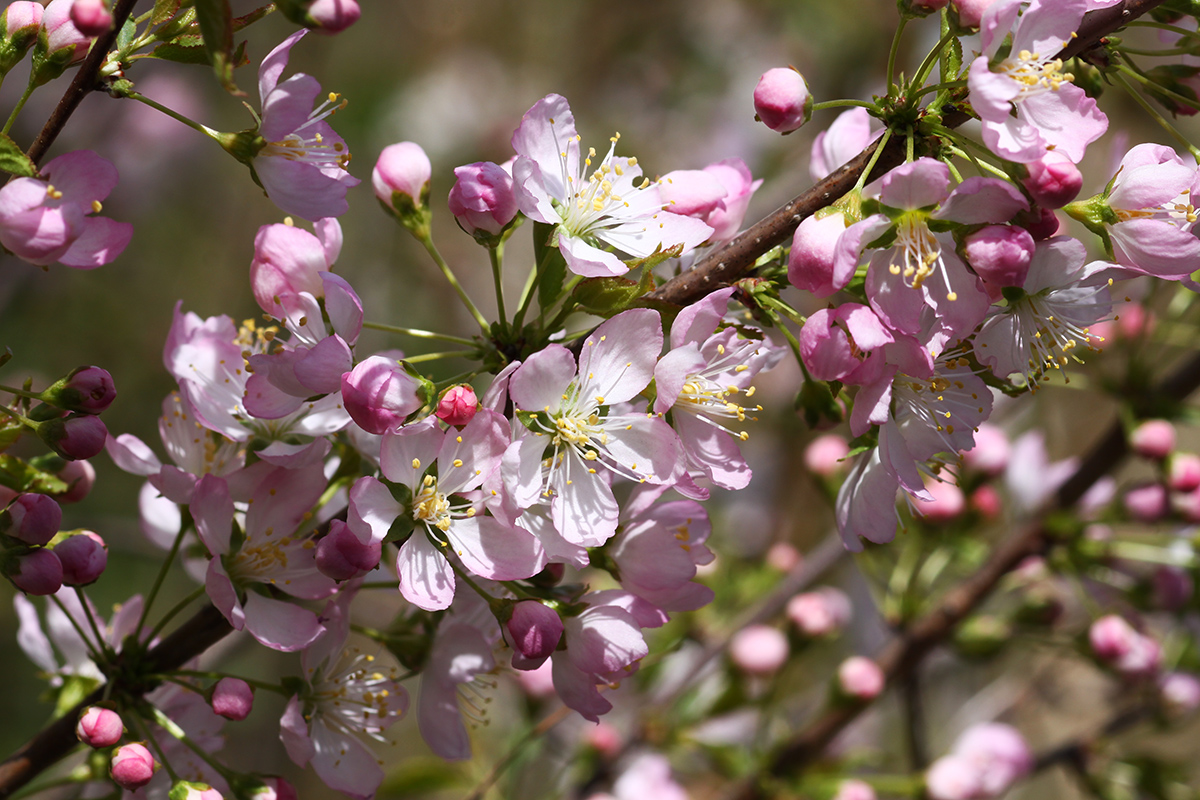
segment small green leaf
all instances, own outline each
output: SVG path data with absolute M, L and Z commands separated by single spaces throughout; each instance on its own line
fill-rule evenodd
M 18 458 L 0 453 L 0 484 L 18 492 L 34 492 L 48 494 L 58 494 L 65 493 L 69 487 L 62 479 L 55 475 L 36 468 Z
M 150 20 L 150 26 L 156 26 L 172 18 L 179 10 L 182 5 L 182 0 L 156 0 L 155 5 Z
M 195 0 L 198 23 L 203 37 L 205 49 L 218 81 L 231 94 L 241 96 L 246 94 L 238 89 L 233 79 L 233 72 L 236 62 L 234 53 L 233 18 L 229 0 Z
M 174 43 L 165 43 L 156 47 L 148 55 L 152 57 L 177 63 L 194 64 L 209 64 L 208 56 L 202 44 L 188 46 Z M 199 37 L 186 37 L 190 39 Z
M 0 169 L 15 175 L 26 177 L 35 177 L 37 173 L 37 168 L 16 143 L 6 134 L 0 134 Z
M 622 277 L 595 277 L 585 279 L 574 288 L 573 297 L 584 311 L 600 316 L 609 317 L 630 308 L 634 302 L 647 291 L 637 282 Z

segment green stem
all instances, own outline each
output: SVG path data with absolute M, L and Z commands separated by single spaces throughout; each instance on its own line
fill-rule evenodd
M 96 621 L 86 597 L 81 587 L 76 586 L 74 589 L 85 616 L 96 638 L 98 646 L 106 653 L 108 649 L 105 638 Z
M 852 99 L 840 99 L 815 103 L 812 107 L 813 112 L 835 108 L 846 107 L 861 107 L 871 110 L 876 108 L 875 103 Z
M 176 680 L 175 676 L 190 677 L 213 680 L 219 680 L 223 678 L 234 678 L 241 680 L 255 688 L 273 692 L 285 696 L 290 696 L 289 692 L 279 685 L 227 673 L 215 671 L 176 670 L 169 674 L 164 674 L 157 676 L 167 680 Z M 191 684 L 183 684 L 196 688 Z
M 228 780 L 234 777 L 233 773 L 218 762 L 202 748 L 191 740 L 183 729 L 168 716 L 155 706 L 150 705 L 151 714 L 156 724 L 191 750 L 223 777 Z
M 36 428 L 36 423 L 23 416 L 6 406 L 0 405 L 0 412 L 1 412 L 18 421 L 30 428 Z
M 493 247 L 488 248 L 492 268 L 499 320 L 502 334 L 507 330 L 508 321 L 505 306 L 504 294 L 502 280 L 503 242 Z
M 185 512 L 185 517 L 181 522 L 181 527 L 166 558 L 161 566 L 151 590 L 148 595 L 137 625 L 134 630 L 135 638 L 139 637 L 142 629 L 147 621 L 149 613 L 174 559 L 180 548 L 184 537 L 191 526 L 190 513 Z
M 7 120 L 2 130 L 0 130 L 0 134 L 7 135 L 20 112 L 36 88 L 33 82 L 33 76 L 31 75 L 29 83 Z
M 364 322 L 362 327 L 385 332 L 396 333 L 416 338 L 442 341 L 474 347 L 478 343 L 467 338 L 438 333 L 421 329 L 417 329 L 371 322 Z
M 409 363 L 418 363 L 437 360 L 444 358 L 457 357 L 470 358 L 470 351 L 441 351 L 443 352 L 428 353 L 411 357 L 404 359 Z
M 955 36 L 955 32 L 949 31 L 944 34 L 936 45 L 933 47 L 919 66 L 910 86 L 918 86 L 924 83 L 926 78 L 933 67 L 940 57 L 945 47 Z
M 1133 76 L 1140 81 L 1146 81 L 1144 77 L 1125 66 L 1121 65 L 1115 75 L 1116 79 L 1126 91 L 1143 109 L 1153 119 L 1190 153 L 1196 161 L 1200 164 L 1200 150 L 1195 146 L 1168 121 L 1138 92 L 1134 88 L 1127 79 L 1127 75 Z
M 522 292 L 521 300 L 513 322 L 513 328 L 518 330 L 522 327 L 526 313 L 532 300 L 539 277 L 543 274 L 546 262 L 555 252 L 555 248 L 547 247 L 542 260 L 536 263 L 530 272 Z
M 140 717 L 131 715 L 129 722 L 136 729 L 141 737 L 157 754 L 157 761 L 167 772 L 173 785 L 179 781 L 179 776 L 172 767 L 157 739 L 151 733 Z
M 489 335 L 489 323 L 463 289 L 453 272 L 440 253 L 434 243 L 430 234 L 426 232 L 424 236 L 420 237 L 420 241 L 475 320 L 479 325 L 485 337 Z
M 1129 23 L 1127 27 L 1146 27 L 1157 28 L 1162 30 L 1176 33 L 1188 38 L 1198 37 L 1200 34 L 1197 30 L 1192 30 L 1164 23 L 1144 20 L 1137 20 Z
M 31 399 L 40 401 L 41 398 L 40 394 L 30 392 L 25 390 L 12 388 L 4 385 L 0 385 L 0 391 Z
M 889 140 L 892 134 L 891 128 L 885 128 L 883 133 L 868 162 L 852 191 L 856 192 L 860 192 L 866 184 L 868 177 L 871 173 Z
M 894 75 L 895 63 L 898 55 L 898 51 L 901 38 L 908 21 L 908 17 L 902 17 L 892 40 L 889 52 L 886 71 L 886 82 L 888 94 L 891 95 L 895 87 Z
M 90 638 L 71 613 L 70 614 L 60 599 L 54 595 L 50 595 L 50 599 L 58 606 L 87 647 L 93 661 L 99 664 L 105 660 L 105 655 L 103 649 L 103 640 L 101 639 L 94 644 Z
M 927 94 L 947 89 L 960 88 L 968 85 L 968 81 L 965 79 L 961 80 L 948 81 L 930 85 L 922 88 L 912 95 L 915 98 L 921 97 Z
M 195 130 L 215 139 L 217 135 L 215 131 L 135 91 L 127 91 L 124 96 L 142 103 L 166 115 Z
M 1129 47 L 1122 45 L 1119 50 L 1124 53 L 1142 56 L 1155 57 L 1166 57 L 1190 54 L 1193 52 L 1190 48 L 1177 48 L 1161 50 L 1146 50 Z
M 197 599 L 204 595 L 205 591 L 205 587 L 199 587 L 192 592 L 177 604 L 156 624 L 147 638 L 147 640 L 153 640 L 170 621 L 180 612 Z

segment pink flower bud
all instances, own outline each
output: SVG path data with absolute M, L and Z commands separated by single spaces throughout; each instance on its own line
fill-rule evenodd
M 1062 228 L 1061 222 L 1053 210 L 1036 206 L 1028 212 L 1020 212 L 1014 219 L 1014 223 L 1028 231 L 1035 241 L 1041 241 L 1057 235 Z
M 754 103 L 757 119 L 763 122 L 770 129 L 783 134 L 789 133 L 801 127 L 811 116 L 813 102 L 804 79 L 799 72 L 791 68 L 773 68 L 762 75 L 754 91 Z
M 985 485 L 978 488 L 970 497 L 970 507 L 985 519 L 993 519 L 1000 515 L 1003 508 L 1003 502 L 997 490 L 993 486 Z
M 457 426 L 466 425 L 476 414 L 479 404 L 475 393 L 472 387 L 464 383 L 450 388 L 444 393 L 439 401 L 436 412 L 436 416 L 448 425 Z
M 449 193 L 448 202 L 449 208 L 463 230 L 472 235 L 498 236 L 515 218 L 519 210 L 512 177 L 502 166 L 489 162 L 477 162 L 455 168 L 456 181 Z
M 978 770 L 981 797 L 999 797 L 1018 781 L 1031 773 L 1034 766 L 1034 758 L 1022 736 L 1014 727 L 1000 723 L 987 723 L 973 726 L 963 733 L 956 742 L 953 751 L 954 755 L 965 760 Z
M 933 523 L 941 523 L 950 521 L 963 513 L 966 507 L 966 500 L 960 488 L 954 484 L 947 481 L 933 481 L 926 485 L 926 490 L 933 496 L 932 500 L 913 499 L 913 505 L 916 513 L 925 519 Z
M 223 796 L 209 784 L 181 781 L 173 785 L 168 795 L 168 800 L 224 800 Z
M 534 698 L 543 698 L 554 697 L 556 693 L 552 673 L 552 662 L 548 659 L 538 668 L 531 670 L 519 670 L 514 674 L 518 684 L 525 693 Z
M 378 566 L 382 552 L 382 542 L 364 543 L 352 532 L 347 524 L 339 520 L 335 520 L 330 523 L 329 533 L 318 541 L 316 549 L 316 564 L 319 571 L 334 580 L 342 581 L 363 575 Z
M 703 171 L 715 177 L 724 187 L 726 194 L 721 202 L 701 219 L 715 230 L 710 239 L 717 242 L 728 240 L 737 234 L 741 227 L 750 202 L 753 195 L 762 183 L 761 179 L 755 180 L 747 165 L 740 158 L 729 158 L 706 166 Z
M 697 218 L 703 220 L 716 209 L 723 206 L 723 200 L 728 193 L 719 179 L 714 175 L 703 170 L 676 170 L 663 175 L 658 182 L 660 196 L 665 210 L 678 214 Z
M 223 677 L 213 685 L 210 698 L 210 703 L 214 713 L 227 719 L 238 721 L 244 720 L 250 713 L 253 706 L 254 692 L 252 687 L 244 680 L 232 677 Z
M 1108 615 L 1094 622 L 1089 631 L 1089 639 L 1093 652 L 1099 660 L 1107 663 L 1120 674 L 1135 679 L 1154 675 L 1160 669 L 1162 656 L 1161 648 L 1155 640 L 1136 631 L 1123 619 L 1116 615 Z
M 556 611 L 535 600 L 517 602 L 512 608 L 512 615 L 504 625 L 505 638 L 514 649 L 512 664 L 515 669 L 532 670 L 542 665 L 556 649 L 562 636 L 564 627 L 561 619 Z
M 247 791 L 249 800 L 298 800 L 298 796 L 293 785 L 284 778 L 277 776 L 271 776 L 262 779 L 262 784 Z
M 32 595 L 40 596 L 51 595 L 58 591 L 63 586 L 63 569 L 61 561 L 50 549 L 38 548 L 6 559 L 5 572 L 14 585 L 22 591 Z
M 314 0 L 308 8 L 308 15 L 317 26 L 318 31 L 331 34 L 340 32 L 355 23 L 361 15 L 361 10 L 356 0 Z
M 1144 522 L 1155 522 L 1165 517 L 1169 509 L 1169 500 L 1166 488 L 1160 484 L 1147 484 L 1130 489 L 1123 498 L 1123 503 L 1126 511 L 1132 519 Z
M 56 475 L 67 484 L 69 488 L 65 493 L 54 497 L 61 504 L 71 504 L 79 502 L 86 498 L 95 484 L 96 474 L 94 467 L 86 460 L 77 460 L 73 461 L 67 461 L 64 467 Z
M 813 474 L 826 478 L 831 477 L 845 470 L 848 466 L 844 460 L 849 452 L 849 446 L 844 438 L 835 434 L 824 434 L 812 440 L 806 448 L 804 454 L 804 464 Z
M 1132 450 L 1143 458 L 1159 460 L 1166 459 L 1175 448 L 1175 429 L 1169 421 L 1159 419 L 1143 421 L 1130 434 L 1129 443 Z
M 22 60 L 29 47 L 36 41 L 43 20 L 43 5 L 29 0 L 14 0 L 0 14 L 0 74 L 6 73 Z
M 80 32 L 86 36 L 95 37 L 107 32 L 113 25 L 113 17 L 105 0 L 75 0 L 70 12 L 71 21 Z
M 965 27 L 978 28 L 981 23 L 983 13 L 994 0 L 952 0 L 952 4 L 957 11 L 960 23 Z
M 965 465 L 971 469 L 992 477 L 1002 474 L 1006 469 L 1011 453 L 1011 446 L 1007 436 L 998 426 L 983 422 L 975 433 L 975 444 L 973 448 L 962 453 Z
M 587 727 L 586 740 L 589 746 L 600 753 L 610 758 L 616 758 L 619 754 L 624 743 L 623 739 L 616 727 L 602 720 L 598 724 Z
M 789 650 L 786 636 L 776 628 L 765 625 L 750 625 L 734 634 L 729 644 L 730 659 L 736 667 L 743 672 L 752 675 L 769 675 L 779 670 L 787 661 Z
M 981 777 L 980 770 L 970 762 L 963 758 L 955 755 L 948 755 L 937 759 L 927 771 L 925 777 L 926 791 L 930 800 L 975 800 L 981 796 Z
M 776 542 L 770 546 L 766 554 L 765 561 L 772 568 L 783 573 L 789 573 L 803 561 L 803 557 L 793 545 L 787 542 Z
M 1164 704 L 1171 713 L 1179 715 L 1192 712 L 1200 707 L 1200 678 L 1193 674 L 1180 672 L 1171 672 L 1160 676 L 1158 683 Z
M 108 433 L 106 426 L 98 417 L 89 415 L 75 415 L 60 419 L 55 419 L 39 423 L 36 429 L 38 437 L 59 455 L 69 460 L 86 459 L 96 456 L 103 450 Z
M 860 780 L 854 779 L 842 780 L 838 785 L 837 792 L 831 800 L 877 800 L 877 796 L 875 791 L 871 785 Z
M 56 545 L 53 550 L 60 560 L 63 568 L 63 584 L 70 586 L 86 586 L 96 581 L 105 570 L 107 563 L 107 549 L 104 540 L 95 532 L 84 530 L 63 540 Z
M 105 369 L 94 366 L 84 366 L 75 369 L 66 377 L 56 382 L 40 394 L 40 399 L 44 402 L 65 410 L 87 414 L 100 414 L 110 406 L 117 394 L 111 374 Z
M 788 280 L 797 288 L 811 292 L 818 298 L 829 297 L 847 284 L 854 274 L 834 275 L 835 250 L 839 238 L 846 230 L 845 217 L 840 211 L 822 217 L 810 216 L 800 223 L 794 234 L 788 262 Z
M 885 684 L 884 674 L 874 660 L 859 656 L 855 656 L 845 660 L 839 667 L 837 673 L 837 685 L 840 692 L 848 697 L 864 701 L 872 700 L 882 692 Z
M 62 519 L 62 512 L 58 503 L 52 498 L 46 495 L 34 493 L 24 493 L 17 496 L 0 516 L 0 531 L 29 545 L 40 546 L 47 544 L 59 531 Z
M 1026 165 L 1029 175 L 1022 183 L 1038 206 L 1049 209 L 1058 209 L 1075 199 L 1082 187 L 1083 177 L 1077 166 L 1064 156 L 1051 152 L 1039 160 Z
M 113 755 L 110 768 L 111 777 L 121 787 L 129 791 L 135 791 L 150 782 L 154 775 L 157 766 L 148 749 L 140 743 L 129 743 L 118 748 Z
M 837 634 L 850 621 L 852 610 L 849 598 L 841 591 L 832 587 L 823 587 L 814 591 L 796 595 L 789 600 L 787 607 L 787 615 L 796 626 L 800 632 L 810 637 L 823 637 Z
M 976 273 L 988 283 L 998 287 L 1023 287 L 1035 248 L 1033 237 L 1023 228 L 1000 225 L 990 225 L 968 236 L 965 241 L 964 248 L 969 263 Z
M 384 147 L 371 174 L 376 197 L 388 207 L 395 208 L 394 198 L 396 194 L 408 197 L 414 207 L 423 206 L 431 178 L 432 168 L 428 157 L 420 146 L 412 142 L 403 142 Z
M 81 742 L 93 748 L 104 748 L 112 746 L 119 742 L 123 734 L 123 723 L 120 716 L 113 710 L 97 706 L 90 706 L 80 717 L 76 727 L 76 735 Z
M 1168 467 L 1168 484 L 1172 491 L 1189 492 L 1200 487 L 1200 456 L 1192 453 L 1183 453 L 1175 452 L 1170 457 Z
M 53 54 L 73 48 L 69 61 L 72 62 L 81 60 L 85 57 L 92 38 L 78 29 L 72 21 L 72 10 L 76 0 L 53 0 L 44 8 L 42 26 L 47 38 L 47 52 Z
M 409 415 L 421 408 L 423 402 L 418 392 L 421 385 L 394 360 L 381 356 L 371 356 L 361 362 L 350 372 L 343 375 L 341 381 L 344 407 L 353 420 L 363 429 L 374 434 L 382 434 L 401 425 Z
M 911 7 L 917 10 L 927 13 L 940 10 L 948 6 L 949 0 L 910 0 Z
M 1192 597 L 1194 590 L 1194 583 L 1188 571 L 1183 568 L 1165 565 L 1160 565 L 1153 574 L 1151 582 L 1154 602 L 1157 607 L 1172 611 L 1177 611 L 1182 609 Z

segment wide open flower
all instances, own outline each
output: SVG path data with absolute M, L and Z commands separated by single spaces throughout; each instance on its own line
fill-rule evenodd
M 14 179 L 0 190 L 0 245 L 28 263 L 46 265 L 57 262 L 78 269 L 92 269 L 111 262 L 121 254 L 131 239 L 134 226 L 100 216 L 101 201 L 109 195 L 118 180 L 117 170 L 111 163 L 91 151 L 80 150 L 67 153 L 48 162 L 41 170 L 44 179 L 22 177 Z
M 553 93 L 540 100 L 525 115 L 511 142 L 518 156 L 513 172 L 520 210 L 533 220 L 556 226 L 557 243 L 570 270 L 581 276 L 621 276 L 630 268 L 605 245 L 639 259 L 680 244 L 685 253 L 708 239 L 714 230 L 700 220 L 664 211 L 658 185 L 643 177 L 636 159 L 613 156 L 618 136 L 612 137 L 608 153 L 590 175 L 584 175 L 596 156 L 594 148 L 581 160 L 580 140 L 567 100 Z
M 1078 164 L 1088 145 L 1103 135 L 1108 126 L 1107 119 L 1085 92 L 1071 83 L 1072 75 L 1062 72 L 1062 61 L 1053 57 L 1068 44 L 1087 9 L 1087 0 L 1033 0 L 1018 19 L 1023 0 L 998 0 L 988 7 L 982 18 L 981 32 L 984 54 L 973 62 L 969 72 L 970 102 L 982 120 L 982 137 L 989 149 L 1006 159 L 1023 163 L 1037 161 L 1053 150 Z M 1012 29 L 1011 55 L 997 64 L 989 64 Z
M 377 657 L 347 646 L 350 625 L 349 606 L 356 592 L 350 588 L 328 603 L 321 617 L 326 632 L 302 653 L 304 687 L 290 699 L 281 718 L 281 739 L 290 758 L 301 767 L 311 763 L 319 778 L 330 788 L 361 800 L 373 797 L 385 774 L 375 756 L 360 739 L 361 733 L 379 741 L 387 741 L 381 733 L 407 713 L 410 698 L 406 689 L 398 684 L 396 671 L 380 664 Z
M 1093 349 L 1088 327 L 1110 314 L 1111 304 L 1107 287 L 1112 282 L 1105 274 L 1113 265 L 1099 261 L 1085 264 L 1086 250 L 1082 243 L 1066 236 L 1038 242 L 1023 288 L 1010 287 L 1003 290 L 1009 303 L 986 320 L 974 340 L 976 357 L 1002 379 L 1013 373 L 1021 373 L 1029 386 L 1035 387 L 1048 369 L 1061 370 L 1076 349 Z
M 574 356 L 563 346 L 551 345 L 528 358 L 512 375 L 508 392 L 533 436 L 522 440 L 520 493 L 551 499 L 553 522 L 567 542 L 595 547 L 614 535 L 619 511 L 610 486 L 598 469 L 638 482 L 673 485 L 683 473 L 682 451 L 675 433 L 658 414 L 613 412 L 612 405 L 631 401 L 650 383 L 662 344 L 661 322 L 657 311 L 636 308 L 617 315 L 600 326 L 584 342 L 577 369 Z M 541 469 L 545 458 L 549 458 L 549 470 Z
M 267 195 L 283 212 L 311 220 L 340 216 L 348 210 L 346 191 L 360 182 L 346 170 L 351 157 L 344 141 L 325 120 L 347 104 L 332 92 L 315 110 L 313 106 L 322 89 L 316 79 L 303 73 L 294 74 L 280 84 L 280 78 L 287 66 L 290 50 L 308 31 L 300 30 L 288 37 L 265 58 L 260 66 L 259 84 L 262 112 L 258 135 L 266 142 L 252 159 L 251 166 Z

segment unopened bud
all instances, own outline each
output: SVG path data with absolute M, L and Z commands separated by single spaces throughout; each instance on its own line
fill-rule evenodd
M 110 767 L 111 778 L 121 787 L 129 791 L 135 791 L 150 782 L 155 773 L 157 766 L 148 749 L 142 743 L 129 743 L 118 748 L 113 756 Z
M 343 375 L 341 382 L 344 407 L 353 420 L 362 428 L 371 434 L 382 434 L 403 424 L 408 416 L 423 407 L 422 384 L 394 360 L 381 356 L 371 356 L 361 362 L 351 371 Z
M 118 713 L 110 709 L 98 706 L 91 706 L 85 710 L 80 717 L 76 727 L 76 735 L 81 742 L 94 748 L 104 748 L 112 746 L 119 742 L 123 734 L 123 723 Z
M 382 542 L 373 542 L 363 543 L 351 530 L 347 524 L 339 520 L 335 520 L 330 523 L 330 532 L 318 541 L 316 549 L 316 566 L 321 573 L 334 580 L 341 581 L 364 575 L 378 566 L 382 552 Z
M 1083 184 L 1083 177 L 1078 167 L 1065 156 L 1052 152 L 1039 160 L 1026 164 L 1029 175 L 1022 183 L 1029 192 L 1036 204 L 1044 208 L 1051 209 L 1061 208 L 1076 198 Z
M 990 225 L 966 237 L 964 248 L 969 264 L 980 277 L 994 287 L 1020 287 L 1024 285 L 1035 249 L 1033 237 L 1025 228 L 1001 225 Z
M 943 523 L 955 519 L 963 513 L 966 507 L 966 499 L 961 489 L 956 485 L 947 481 L 932 481 L 925 487 L 932 497 L 931 501 L 913 498 L 913 507 L 917 514 L 931 523 Z
M 66 461 L 61 469 L 57 471 L 57 476 L 67 484 L 69 488 L 65 493 L 54 496 L 60 504 L 71 504 L 79 502 L 86 498 L 94 486 L 96 478 L 95 468 L 86 460 L 76 460 L 74 461 Z
M 373 170 L 372 180 L 376 196 L 385 208 L 419 238 L 428 237 L 431 218 L 428 206 L 432 168 L 428 157 L 418 144 L 411 142 L 401 142 L 387 147 L 382 151 Z
M 855 779 L 842 780 L 838 785 L 837 792 L 831 800 L 877 800 L 877 796 L 875 791 L 871 785 L 863 781 Z
M 102 368 L 94 366 L 84 366 L 75 369 L 69 375 L 55 383 L 41 393 L 39 399 L 48 404 L 65 410 L 87 414 L 100 414 L 110 406 L 117 394 L 111 374 Z
M 170 788 L 168 795 L 168 800 L 223 800 L 222 795 L 209 784 L 185 781 L 180 781 Z
M 210 696 L 210 702 L 214 713 L 227 719 L 238 721 L 244 720 L 250 713 L 252 709 L 254 692 L 252 687 L 244 680 L 232 677 L 223 677 L 213 685 Z
M 1132 519 L 1144 522 L 1156 522 L 1166 516 L 1169 510 L 1169 498 L 1167 490 L 1163 485 L 1155 483 L 1135 487 L 1126 492 L 1123 502 L 1126 511 Z
M 776 628 L 765 625 L 750 625 L 737 632 L 730 641 L 729 650 L 731 660 L 736 667 L 743 672 L 752 675 L 769 675 L 775 673 L 786 663 L 789 653 L 789 648 L 786 636 Z
M 61 561 L 51 550 L 44 548 L 36 548 L 23 553 L 9 555 L 5 560 L 4 571 L 7 576 L 18 589 L 31 595 L 44 596 L 54 594 L 63 586 L 63 569 Z
M 850 448 L 844 438 L 835 434 L 824 434 L 813 439 L 806 448 L 804 454 L 804 464 L 813 473 L 821 477 L 831 477 L 845 470 L 848 465 L 845 460 L 849 453 Z
M 837 635 L 851 619 L 852 608 L 849 598 L 841 591 L 832 587 L 823 587 L 814 591 L 796 595 L 789 600 L 786 610 L 787 615 L 801 633 L 812 638 Z
M 105 570 L 107 563 L 107 548 L 103 539 L 97 533 L 85 530 L 68 537 L 57 544 L 53 549 L 63 566 L 63 584 L 70 586 L 85 586 L 95 582 Z
M 29 545 L 38 546 L 46 545 L 58 533 L 62 518 L 62 512 L 58 503 L 49 496 L 35 493 L 24 493 L 17 496 L 4 512 L 0 512 L 0 532 Z
M 512 177 L 502 166 L 489 162 L 479 162 L 455 168 L 456 182 L 449 192 L 448 206 L 460 226 L 479 241 L 486 244 L 493 242 L 515 219 L 519 210 Z
M 1193 674 L 1181 672 L 1171 672 L 1160 676 L 1158 683 L 1163 702 L 1169 712 L 1176 715 L 1188 714 L 1200 707 L 1200 678 Z
M 472 386 L 462 384 L 450 388 L 444 393 L 439 401 L 436 412 L 436 416 L 448 425 L 457 426 L 466 425 L 475 415 L 478 409 L 478 401 Z
M 112 14 L 105 0 L 74 0 L 70 14 L 71 21 L 80 32 L 86 36 L 95 37 L 107 32 L 112 26 L 113 22 Z
M 276 7 L 289 21 L 322 33 L 332 34 L 340 32 L 356 22 L 362 14 L 357 0 L 278 0 Z
M 540 666 L 555 651 L 561 639 L 564 628 L 561 618 L 556 611 L 535 600 L 517 602 L 512 608 L 512 615 L 504 624 L 505 637 L 514 649 L 512 664 L 517 670 L 533 670 Z
M 27 0 L 17 0 L 8 5 L 0 15 L 0 74 L 5 74 L 23 59 L 24 55 L 37 39 L 42 24 L 43 8 L 41 4 Z
M 69 460 L 86 459 L 96 456 L 103 450 L 108 433 L 106 426 L 98 417 L 89 415 L 75 415 L 60 419 L 54 419 L 39 423 L 36 427 L 37 435 L 57 454 Z
M 776 132 L 787 134 L 799 128 L 811 117 L 813 101 L 803 77 L 797 70 L 790 68 L 773 68 L 763 74 L 754 91 L 754 103 L 757 119 Z
M 882 692 L 885 684 L 885 678 L 881 669 L 875 661 L 861 656 L 855 656 L 845 660 L 839 667 L 837 673 L 837 690 L 842 696 L 862 701 L 872 700 Z
M 1129 439 L 1130 447 L 1140 456 L 1147 459 L 1162 460 L 1168 457 L 1175 447 L 1175 428 L 1168 420 L 1156 419 L 1142 422 L 1131 433 Z

